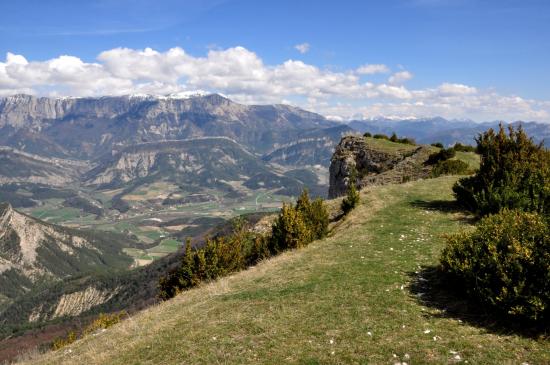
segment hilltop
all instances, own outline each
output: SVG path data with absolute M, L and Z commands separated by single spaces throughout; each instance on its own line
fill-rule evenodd
M 497 324 L 484 321 L 482 315 L 462 302 L 442 294 L 434 295 L 435 288 L 427 284 L 430 268 L 437 264 L 440 251 L 444 244 L 443 234 L 469 228 L 469 217 L 453 208 L 451 187 L 457 178 L 453 176 L 366 188 L 361 193 L 361 204 L 345 219 L 334 224 L 329 238 L 315 242 L 301 250 L 287 252 L 247 270 L 185 292 L 173 299 L 144 311 L 102 333 L 79 340 L 68 348 L 50 353 L 31 362 L 40 364 L 79 363 L 99 364 L 152 363 L 324 363 L 343 362 L 396 363 L 450 363 L 454 362 L 487 363 L 517 362 L 544 363 L 550 361 L 550 346 L 548 341 L 504 333 Z M 337 199 L 328 203 L 334 210 L 340 204 Z

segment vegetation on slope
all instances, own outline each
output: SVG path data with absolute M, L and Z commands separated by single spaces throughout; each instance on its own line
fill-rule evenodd
M 453 188 L 457 200 L 463 206 L 481 216 L 498 212 L 504 208 L 517 209 L 537 212 L 546 215 L 550 214 L 550 151 L 532 141 L 521 128 L 515 130 L 510 126 L 508 135 L 501 124 L 498 133 L 491 129 L 477 139 L 477 149 L 481 156 L 481 162 L 479 170 L 475 175 L 460 180 Z
M 533 144 L 521 128 L 516 131 L 510 126 L 508 136 L 501 125 L 498 134 L 491 129 L 479 137 L 477 149 L 481 155 L 481 167 L 473 176 L 461 179 L 453 188 L 459 204 L 484 217 L 477 226 L 475 232 L 451 235 L 441 258 L 443 272 L 468 296 L 494 312 L 522 321 L 525 327 L 528 323 L 546 329 L 550 320 L 550 152 L 540 145 Z
M 450 293 L 442 292 L 428 280 L 444 244 L 443 234 L 469 227 L 467 217 L 453 210 L 451 187 L 457 178 L 443 177 L 399 185 L 381 186 L 362 192 L 361 204 L 333 229 L 333 234 L 300 250 L 287 252 L 247 270 L 188 291 L 167 302 L 138 314 L 100 334 L 88 337 L 71 345 L 68 350 L 50 353 L 34 362 L 51 364 L 70 363 L 104 364 L 151 363 L 297 363 L 309 364 L 332 363 L 445 363 L 462 361 L 472 363 L 550 363 L 550 345 L 548 341 L 510 333 L 503 323 L 485 321 L 484 316 Z
M 307 190 L 304 190 L 298 199 L 295 206 L 291 204 L 284 204 L 269 233 L 263 234 L 254 232 L 241 221 L 237 221 L 231 234 L 218 236 L 213 238 L 207 238 L 204 247 L 192 249 L 190 240 L 186 242 L 185 252 L 179 266 L 161 279 L 159 283 L 159 298 L 168 299 L 184 290 L 246 268 L 258 262 L 287 250 L 303 247 L 314 240 L 324 238 L 328 232 L 329 216 L 323 202 L 320 198 L 311 202 Z

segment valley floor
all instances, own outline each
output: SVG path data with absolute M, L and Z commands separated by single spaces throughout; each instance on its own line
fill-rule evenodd
M 522 336 L 494 325 L 480 324 L 474 315 L 446 305 L 442 298 L 430 294 L 426 282 L 444 244 L 443 234 L 469 228 L 466 216 L 451 209 L 451 187 L 457 177 L 446 177 L 399 185 L 379 187 L 363 192 L 361 205 L 334 228 L 332 236 L 295 252 L 288 252 L 248 270 L 186 292 L 171 300 L 142 312 L 103 332 L 78 341 L 71 346 L 35 359 L 33 363 L 48 364 L 70 363 L 75 364 L 263 363 L 270 364 L 295 363 L 303 364 L 346 363 L 392 364 L 403 361 L 410 364 L 441 363 L 495 364 L 550 364 L 550 341 Z

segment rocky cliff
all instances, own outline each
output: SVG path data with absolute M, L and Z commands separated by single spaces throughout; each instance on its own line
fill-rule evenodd
M 399 183 L 428 177 L 432 168 L 424 164 L 432 150 L 430 147 L 409 145 L 355 135 L 344 137 L 337 146 L 331 160 L 329 172 L 329 199 L 344 195 L 351 180 L 360 188 L 371 185 L 379 185 L 391 183 Z
M 285 105 L 243 105 L 216 94 L 186 97 L 146 95 L 90 98 L 39 98 L 27 95 L 17 95 L 0 99 L 0 144 L 26 150 L 31 149 L 33 153 L 50 154 L 60 157 L 76 157 L 86 159 L 97 157 L 113 148 L 119 148 L 137 143 L 214 136 L 226 136 L 260 152 L 268 152 L 274 144 L 288 142 L 289 132 L 332 127 L 337 125 L 320 115 Z

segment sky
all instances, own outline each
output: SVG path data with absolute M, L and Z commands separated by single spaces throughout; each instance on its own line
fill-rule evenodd
M 321 113 L 337 120 L 372 118 L 381 116 L 401 118 L 441 116 L 452 119 L 493 120 L 531 120 L 550 122 L 550 0 L 343 0 L 335 1 L 315 0 L 84 0 L 0 0 L 0 96 L 24 93 L 46 96 L 94 96 L 142 93 L 155 94 L 202 91 L 220 93 L 236 101 L 249 104 L 288 103 Z

